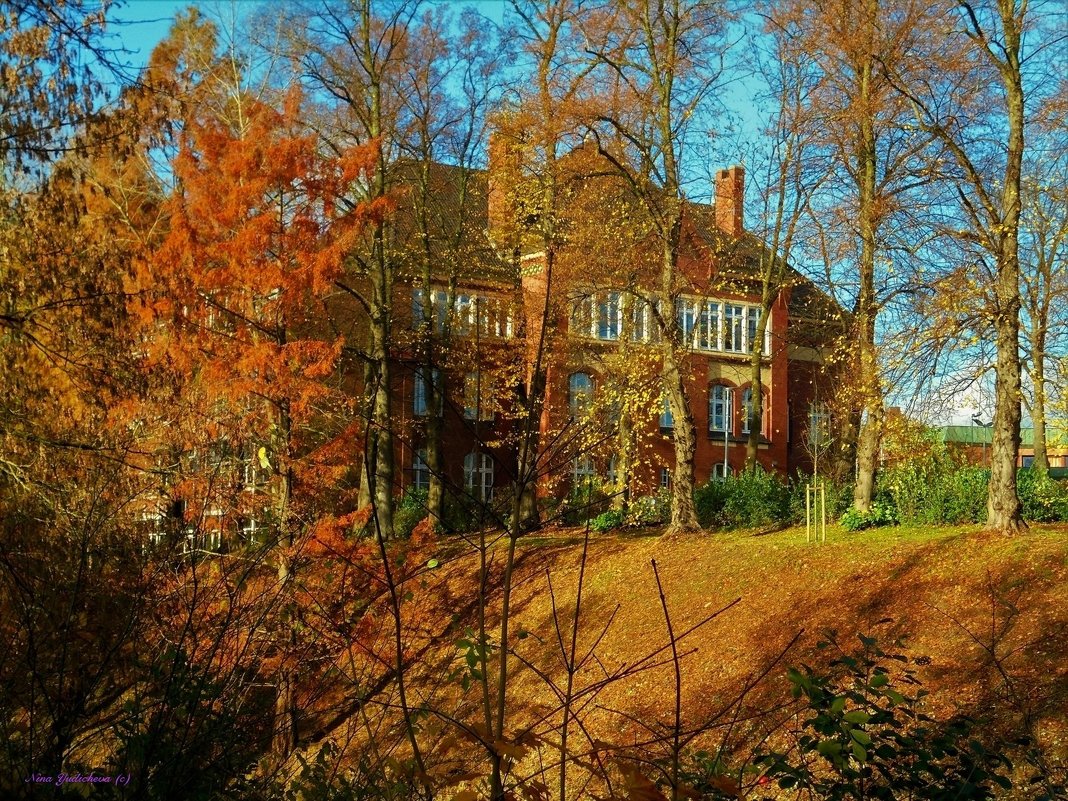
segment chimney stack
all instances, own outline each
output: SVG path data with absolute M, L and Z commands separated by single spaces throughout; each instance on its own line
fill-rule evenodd
M 743 233 L 744 167 L 739 164 L 726 169 L 718 171 L 716 176 L 715 197 L 715 207 L 716 223 L 719 229 L 729 236 L 738 237 Z

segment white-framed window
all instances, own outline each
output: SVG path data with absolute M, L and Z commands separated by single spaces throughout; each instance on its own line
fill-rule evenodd
M 620 301 L 620 296 L 618 292 L 606 292 L 598 294 L 596 309 L 597 313 L 596 328 L 596 337 L 601 340 L 618 340 L 622 319 L 622 307 Z
M 709 398 L 709 431 L 724 433 L 733 430 L 733 415 L 732 402 L 733 392 L 732 388 L 722 384 L 715 384 L 710 387 Z
M 744 336 L 745 326 L 745 307 L 736 304 L 726 303 L 724 307 L 724 321 L 723 350 L 727 352 L 746 352 Z
M 418 416 L 426 416 L 428 412 L 428 391 L 425 368 L 420 367 L 413 370 L 413 415 Z M 440 371 L 436 368 L 432 368 L 430 380 L 436 384 L 440 377 Z M 438 414 L 440 415 L 443 409 L 443 398 L 438 396 Z
M 729 464 L 726 464 L 719 460 L 712 465 L 712 478 L 716 480 L 722 480 L 731 475 L 733 471 Z
M 830 440 L 830 415 L 827 405 L 821 401 L 810 404 L 809 411 L 808 441 L 809 447 L 818 448 L 827 445 Z
M 703 351 L 719 351 L 735 353 L 748 352 L 750 342 L 755 338 L 760 314 L 760 307 L 696 297 L 681 297 L 676 300 L 675 308 L 681 343 L 687 348 Z M 765 332 L 762 351 L 766 356 L 770 351 L 770 327 Z
M 666 467 L 661 467 L 659 473 L 659 485 L 661 489 L 670 489 L 672 482 L 670 469 Z
M 619 458 L 617 454 L 613 454 L 610 460 L 606 477 L 607 482 L 611 485 L 616 485 L 619 480 Z
M 570 329 L 575 335 L 605 341 L 618 341 L 623 325 L 624 306 L 620 292 L 612 290 L 597 291 L 587 290 L 573 297 L 571 304 Z
M 485 502 L 492 499 L 493 490 L 494 468 L 493 460 L 489 454 L 473 452 L 464 457 L 464 478 L 465 488 L 469 494 L 477 500 Z
M 652 333 L 654 325 L 651 308 L 647 302 L 635 296 L 630 296 L 630 314 L 631 328 L 630 337 L 632 341 L 639 342 L 649 341 L 653 339 Z
M 413 479 L 412 486 L 417 490 L 429 491 L 430 483 L 430 470 L 426 460 L 427 454 L 426 449 L 420 449 L 413 455 Z
M 507 297 L 464 292 L 455 296 L 452 308 L 453 332 L 459 336 L 470 336 L 477 332 L 481 337 L 511 338 L 514 333 L 512 305 Z M 437 333 L 442 334 L 450 311 L 447 291 L 434 289 L 431 294 L 431 305 Z M 412 328 L 417 329 L 424 324 L 423 289 L 416 286 L 412 291 Z
M 573 486 L 577 487 L 583 485 L 597 477 L 596 469 L 592 458 L 588 457 L 578 457 L 572 461 L 572 478 Z
M 662 396 L 662 411 L 659 420 L 659 426 L 662 431 L 672 430 L 674 427 L 674 421 L 669 402 L 666 396 Z
M 469 420 L 493 421 L 494 413 L 487 399 L 490 393 L 486 389 L 484 376 L 478 371 L 466 373 L 464 381 L 464 417 Z
M 240 532 L 242 538 L 247 545 L 256 546 L 264 543 L 267 530 L 265 526 L 254 517 L 250 517 L 241 521 Z
M 571 418 L 579 419 L 588 413 L 592 401 L 594 388 L 593 381 L 589 374 L 582 372 L 578 372 L 571 375 L 569 379 L 568 401 Z
M 753 343 L 757 337 L 757 332 L 761 311 L 760 307 L 754 307 L 750 306 L 745 309 L 747 326 L 746 333 L 746 350 L 751 351 Z
M 743 414 L 743 426 L 742 431 L 746 434 L 750 433 L 751 422 L 753 418 L 753 396 L 752 387 L 747 387 L 742 396 Z M 759 427 L 759 433 L 764 434 L 766 433 L 765 419 L 767 414 L 767 399 L 765 395 L 760 421 L 758 421 Z

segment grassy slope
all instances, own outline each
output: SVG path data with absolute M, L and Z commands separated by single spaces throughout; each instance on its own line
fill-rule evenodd
M 983 649 L 964 628 L 986 643 L 997 631 L 1015 699 L 1037 712 L 1046 744 L 1065 761 L 1068 712 L 1068 527 L 1041 526 L 1015 539 L 987 536 L 973 527 L 930 529 L 896 528 L 850 534 L 832 526 L 827 543 L 806 544 L 804 530 L 793 529 L 765 536 L 735 533 L 666 538 L 646 534 L 593 535 L 587 567 L 580 651 L 591 644 L 618 605 L 612 624 L 596 651 L 601 660 L 579 675 L 577 686 L 585 686 L 622 665 L 632 664 L 666 643 L 665 626 L 650 562 L 657 560 L 676 631 L 683 630 L 737 597 L 742 600 L 731 610 L 687 638 L 683 690 L 686 723 L 695 726 L 708 721 L 803 628 L 801 639 L 749 698 L 753 705 L 786 698 L 782 675 L 787 664 L 814 663 L 824 657 L 813 646 L 831 627 L 850 637 L 887 617 L 894 621 L 877 627 L 881 638 L 905 637 L 907 654 L 927 663 L 918 670 L 936 711 L 1002 712 L 986 725 L 1011 725 L 1017 720 L 996 697 L 1005 688 Z M 547 576 L 551 579 L 565 627 L 574 604 L 580 554 L 581 530 L 525 540 L 519 548 L 514 628 L 532 633 L 517 644 L 518 652 L 547 674 L 562 679 Z M 664 667 L 634 675 L 603 690 L 585 714 L 593 734 L 617 742 L 638 742 L 643 736 L 637 719 L 649 724 L 670 719 L 673 702 L 673 672 Z M 511 688 L 516 724 L 552 710 L 545 687 L 531 669 L 520 669 Z M 437 574 L 457 598 L 466 594 L 474 563 L 460 557 Z

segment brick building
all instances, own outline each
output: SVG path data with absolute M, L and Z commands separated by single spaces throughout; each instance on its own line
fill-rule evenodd
M 465 195 L 477 208 L 465 216 L 485 227 L 487 264 L 458 281 L 439 282 L 433 291 L 434 329 L 451 331 L 446 397 L 441 404 L 443 468 L 447 483 L 482 498 L 510 484 L 515 474 L 513 389 L 526 381 L 543 314 L 548 313 L 546 405 L 540 421 L 543 443 L 572 438 L 575 447 L 559 449 L 557 468 L 542 492 L 560 494 L 575 480 L 596 476 L 642 495 L 669 484 L 674 460 L 671 416 L 660 401 L 655 357 L 658 328 L 646 292 L 653 277 L 638 242 L 634 250 L 635 267 L 622 281 L 620 268 L 606 265 L 598 247 L 578 234 L 564 247 L 552 281 L 547 281 L 545 259 L 535 239 L 517 236 L 511 246 L 496 228 L 505 205 L 491 172 L 477 175 L 479 190 Z M 683 361 L 687 393 L 696 429 L 695 478 L 698 483 L 743 468 L 749 436 L 751 388 L 750 342 L 757 330 L 761 289 L 757 267 L 770 254 L 744 226 L 744 169 L 738 166 L 717 173 L 715 205 L 684 203 L 674 315 L 687 345 Z M 841 326 L 841 311 L 809 282 L 790 270 L 787 285 L 774 301 L 762 347 L 763 416 L 757 457 L 766 470 L 787 474 L 811 470 L 814 456 L 829 445 L 831 385 L 826 377 L 825 356 Z M 400 342 L 394 407 L 400 430 L 396 456 L 401 486 L 427 487 L 430 474 L 425 462 L 425 356 Z M 397 330 L 420 328 L 423 288 L 415 285 L 397 290 Z M 444 208 L 457 201 L 447 185 L 451 168 L 441 167 L 439 201 Z M 597 220 L 579 192 L 572 196 L 579 214 Z M 626 427 L 629 441 L 622 445 L 617 431 Z

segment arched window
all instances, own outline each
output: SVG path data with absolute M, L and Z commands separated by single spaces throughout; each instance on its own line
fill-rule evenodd
M 742 397 L 743 411 L 743 426 L 742 431 L 746 434 L 750 433 L 753 417 L 753 394 L 751 386 L 745 390 Z M 758 422 L 760 434 L 766 434 L 765 420 L 768 412 L 767 405 L 767 396 L 763 395 L 763 400 L 761 417 Z
M 469 494 L 477 500 L 485 502 L 492 499 L 494 470 L 493 460 L 489 454 L 473 452 L 464 457 L 464 476 L 465 488 Z
M 571 417 L 578 419 L 588 412 L 593 397 L 593 381 L 589 374 L 580 372 L 571 375 L 569 381 L 569 406 Z
M 725 385 L 717 384 L 710 387 L 709 400 L 709 431 L 722 433 L 733 432 L 732 389 Z

